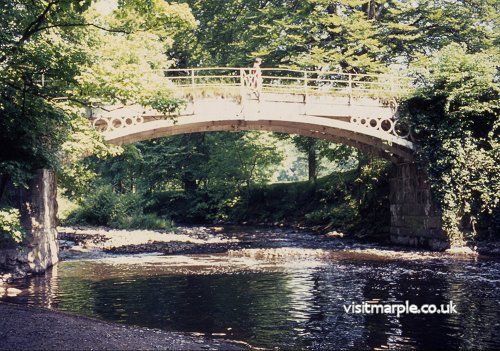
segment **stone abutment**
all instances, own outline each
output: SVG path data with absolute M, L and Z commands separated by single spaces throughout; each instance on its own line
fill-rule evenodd
M 449 241 L 442 229 L 441 214 L 434 202 L 432 198 L 430 186 L 423 171 L 419 170 L 415 163 L 394 164 L 390 184 L 390 203 L 391 219 L 390 234 L 391 242 L 397 244 L 428 248 L 440 251 L 449 248 Z

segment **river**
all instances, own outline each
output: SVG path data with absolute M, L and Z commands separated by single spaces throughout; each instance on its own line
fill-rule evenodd
M 16 296 L 1 298 L 8 302 L 46 307 L 94 317 L 109 321 L 147 327 L 204 334 L 210 336 L 244 341 L 255 347 L 270 349 L 303 349 L 320 350 L 343 349 L 472 349 L 500 348 L 500 260 L 484 258 L 455 258 L 436 253 L 399 251 L 330 239 L 310 233 L 284 229 L 240 228 L 228 228 L 220 234 L 239 239 L 240 247 L 224 253 L 182 255 L 136 254 L 121 255 L 103 254 L 88 258 L 70 259 L 61 262 L 44 276 L 39 276 L 14 284 L 22 292 Z M 413 304 L 446 304 L 453 300 L 458 313 L 450 314 L 354 314 L 346 313 L 343 306 L 366 301 L 385 303 L 403 302 L 407 300 Z

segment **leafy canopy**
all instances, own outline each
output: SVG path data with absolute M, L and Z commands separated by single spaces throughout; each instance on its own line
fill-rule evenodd
M 0 38 L 0 128 L 4 131 L 0 137 L 0 147 L 0 174 L 3 185 L 9 178 L 18 184 L 23 183 L 34 169 L 43 168 L 59 169 L 62 160 L 71 160 L 94 152 L 103 153 L 107 147 L 82 119 L 90 106 L 97 104 L 140 104 L 170 111 L 178 102 L 170 97 L 170 89 L 160 84 L 161 70 L 170 67 L 172 61 L 165 55 L 172 46 L 174 35 L 196 25 L 187 5 L 166 3 L 161 0 L 136 0 L 120 1 L 106 14 L 99 14 L 95 6 L 102 6 L 102 2 L 59 0 L 44 1 L 11 0 L 0 4 L 2 27 Z

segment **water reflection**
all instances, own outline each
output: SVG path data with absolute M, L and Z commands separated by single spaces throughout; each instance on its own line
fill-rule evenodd
M 479 349 L 500 347 L 499 324 L 500 310 L 499 281 L 500 263 L 496 261 L 465 261 L 441 260 L 393 261 L 327 257 L 273 261 L 219 254 L 169 257 L 150 255 L 142 255 L 62 262 L 45 277 L 37 277 L 18 285 L 24 290 L 21 295 L 4 299 L 13 302 L 38 305 L 94 316 L 111 321 L 155 328 L 211 334 L 247 341 L 251 344 L 268 348 L 328 350 L 333 349 Z M 366 315 L 346 314 L 342 305 L 369 300 L 400 302 L 407 300 L 416 304 L 445 304 L 452 300 L 457 306 L 459 314 L 453 315 Z

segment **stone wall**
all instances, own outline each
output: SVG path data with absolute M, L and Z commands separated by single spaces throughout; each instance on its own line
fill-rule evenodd
M 58 257 L 59 249 L 57 241 L 56 220 L 57 211 L 56 190 L 56 180 L 53 172 L 45 169 L 36 172 L 27 189 L 15 189 L 14 199 L 21 212 L 21 223 L 27 234 L 21 249 L 5 249 L 0 252 L 0 268 L 4 271 L 8 271 L 17 276 L 28 273 L 42 273 L 49 267 L 58 262 Z
M 435 250 L 443 250 L 449 248 L 449 242 L 441 227 L 441 215 L 439 210 L 433 202 L 430 187 L 426 180 L 426 176 L 422 171 L 418 170 L 414 163 L 406 163 L 402 164 L 394 165 L 392 175 L 390 181 L 390 200 L 391 222 L 390 234 L 392 243 L 428 248 Z

